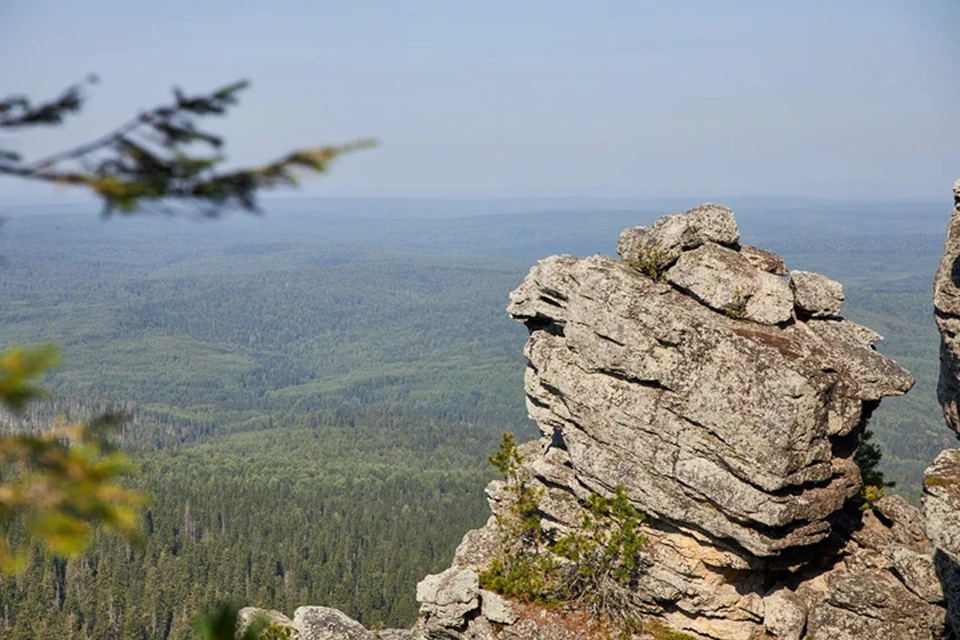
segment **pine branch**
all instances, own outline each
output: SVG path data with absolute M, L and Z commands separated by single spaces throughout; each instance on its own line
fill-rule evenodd
M 174 90 L 174 102 L 140 114 L 112 131 L 95 139 L 28 164 L 22 164 L 16 154 L 0 151 L 0 174 L 36 181 L 89 188 L 103 200 L 105 216 L 117 211 L 130 214 L 146 203 L 155 205 L 165 200 L 197 207 L 205 217 L 214 217 L 230 206 L 257 213 L 256 196 L 259 190 L 298 185 L 303 172 L 323 173 L 331 161 L 345 153 L 374 146 L 375 140 L 362 140 L 339 146 L 328 146 L 294 151 L 277 160 L 258 167 L 222 172 L 216 170 L 225 160 L 222 155 L 190 155 L 194 145 L 199 144 L 218 150 L 224 142 L 220 137 L 197 128 L 197 120 L 202 117 L 224 115 L 237 101 L 237 93 L 249 86 L 246 81 L 231 84 L 206 95 L 188 96 L 179 89 Z
M 66 115 L 79 112 L 84 103 L 83 84 L 95 84 L 98 80 L 96 76 L 90 75 L 84 82 L 78 83 L 68 88 L 58 98 L 34 106 L 26 96 L 10 96 L 0 101 L 0 128 L 7 128 L 12 129 L 33 126 L 60 125 Z

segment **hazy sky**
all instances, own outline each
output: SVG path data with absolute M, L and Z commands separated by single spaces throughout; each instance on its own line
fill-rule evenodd
M 304 194 L 560 194 L 681 195 L 692 192 L 722 195 L 861 195 L 946 197 L 960 170 L 960 6 L 956 0 L 699 1 L 465 0 L 163 0 L 0 0 L 0 92 L 48 96 L 92 71 L 101 77 L 84 115 L 49 133 L 4 137 L 3 143 L 33 155 L 98 134 L 142 108 L 165 100 L 172 85 L 199 92 L 245 77 L 253 86 L 230 118 L 212 124 L 229 138 L 231 162 L 262 161 L 294 147 L 375 135 L 382 147 L 342 160 L 329 177 L 313 181 Z M 37 192 L 9 180 L 0 182 L 0 196 L 33 195 Z

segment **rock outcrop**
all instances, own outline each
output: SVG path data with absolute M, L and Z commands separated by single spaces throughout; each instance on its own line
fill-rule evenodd
M 960 448 L 942 451 L 926 471 L 922 499 L 925 530 L 936 549 L 935 560 L 947 603 L 948 624 L 960 638 L 960 511 Z M 953 186 L 954 207 L 948 226 L 944 252 L 934 280 L 933 294 L 934 314 L 941 338 L 938 395 L 947 425 L 955 432 L 960 431 L 960 332 L 960 179 Z
M 723 229 L 725 246 L 706 240 L 720 233 L 693 233 L 685 217 L 727 209 L 704 207 L 660 220 L 643 236 L 661 256 L 683 249 L 658 282 L 631 266 L 627 258 L 557 256 L 541 261 L 512 295 L 508 312 L 531 330 L 525 353 L 529 361 L 525 383 L 529 411 L 544 433 L 543 449 L 555 449 L 584 489 L 605 492 L 622 483 L 636 506 L 649 516 L 741 554 L 749 564 L 825 540 L 831 533 L 831 518 L 860 488 L 859 472 L 852 460 L 857 434 L 881 397 L 905 393 L 914 382 L 910 374 L 875 351 L 865 329 L 839 317 L 800 319 L 794 288 L 787 281 L 757 267 L 734 248 L 739 236 L 731 224 L 710 226 Z M 804 294 L 804 303 L 822 309 L 840 285 L 806 272 L 795 281 Z M 684 232 L 662 233 L 664 219 Z
M 714 640 L 942 640 L 951 636 L 951 603 L 960 600 L 960 516 L 960 455 L 939 457 L 926 496 L 927 520 L 902 497 L 888 496 L 866 505 L 860 497 L 862 479 L 853 458 L 869 417 L 883 397 L 906 393 L 914 383 L 909 373 L 874 349 L 881 336 L 842 317 L 843 287 L 819 274 L 787 270 L 782 258 L 761 249 L 741 246 L 733 212 L 722 206 L 706 205 L 622 232 L 616 258 L 555 256 L 540 261 L 511 295 L 508 313 L 529 329 L 525 383 L 528 410 L 543 436 L 520 447 L 522 478 L 539 491 L 538 511 L 545 535 L 557 538 L 580 527 L 588 497 L 621 491 L 643 515 L 643 570 L 621 605 L 643 625 L 634 638 Z M 513 494 L 498 480 L 486 488 L 493 515 L 483 528 L 466 533 L 447 572 L 427 577 L 417 586 L 422 615 L 412 630 L 387 632 L 390 638 L 469 640 L 558 640 L 603 636 L 603 629 L 577 611 L 537 608 L 482 589 L 479 577 L 501 550 L 500 519 L 509 517 Z M 944 343 L 944 362 L 955 363 L 952 340 L 960 333 L 960 275 L 938 294 L 938 321 L 958 324 Z M 941 398 L 953 398 L 953 426 L 956 422 L 956 377 L 941 386 Z M 951 232 L 955 261 L 960 255 L 960 221 Z
M 934 290 L 933 297 L 935 318 L 941 337 L 940 359 L 941 371 L 938 388 L 938 398 L 942 406 L 948 426 L 956 432 L 960 431 L 960 358 L 960 179 L 953 185 L 954 209 L 949 222 L 944 252 L 934 282 Z

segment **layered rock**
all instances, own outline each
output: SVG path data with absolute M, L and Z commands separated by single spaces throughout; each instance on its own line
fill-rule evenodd
M 948 426 L 956 432 L 960 430 L 960 374 L 960 311 L 960 179 L 953 185 L 954 208 L 949 222 L 944 252 L 934 282 L 933 298 L 935 319 L 941 336 L 940 359 L 941 371 L 938 388 L 938 398 L 942 406 Z
M 623 483 L 637 508 L 652 517 L 753 559 L 775 557 L 789 550 L 819 543 L 831 534 L 830 516 L 860 489 L 859 471 L 852 460 L 859 431 L 881 397 L 905 393 L 914 382 L 909 373 L 874 350 L 875 334 L 835 315 L 838 284 L 806 272 L 790 283 L 758 267 L 736 249 L 736 226 L 720 214 L 727 209 L 703 207 L 660 220 L 646 231 L 630 230 L 633 241 L 619 243 L 625 258 L 557 256 L 541 261 L 512 295 L 508 312 L 531 330 L 525 353 L 529 361 L 525 382 L 529 412 L 544 434 L 545 447 L 563 449 L 579 483 L 601 493 Z M 659 282 L 628 263 L 634 246 L 674 260 Z M 687 217 L 701 216 L 704 210 L 714 213 L 709 232 L 694 233 Z M 800 288 L 803 306 L 798 306 L 794 292 Z M 708 239 L 722 237 L 726 247 Z
M 960 509 L 960 448 L 942 451 L 926 471 L 922 498 L 925 530 L 936 548 L 935 560 L 946 598 L 949 625 L 960 638 Z M 933 302 L 935 319 L 941 336 L 938 395 L 947 425 L 956 433 L 960 428 L 960 329 L 960 179 L 953 187 L 954 207 L 948 226 L 944 252 L 934 280 Z

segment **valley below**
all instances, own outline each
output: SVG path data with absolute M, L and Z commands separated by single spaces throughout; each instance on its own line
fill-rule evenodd
M 145 545 L 140 549 L 103 535 L 85 556 L 67 561 L 36 553 L 24 574 L 0 579 L 0 628 L 8 638 L 187 639 L 197 606 L 225 598 L 288 612 L 305 603 L 337 607 L 367 626 L 407 626 L 416 619 L 415 583 L 447 566 L 464 532 L 482 525 L 489 515 L 483 487 L 495 476 L 487 461 L 506 430 L 523 442 L 539 435 L 524 404 L 525 329 L 506 316 L 507 299 L 537 260 L 554 254 L 613 255 L 618 231 L 700 202 L 446 202 L 329 200 L 276 202 L 264 218 L 234 217 L 214 222 L 161 219 L 100 220 L 89 206 L 9 207 L 0 235 L 0 340 L 4 344 L 58 343 L 66 362 L 47 382 L 55 396 L 27 417 L 37 426 L 56 414 L 84 415 L 102 408 L 123 408 L 131 417 L 119 440 L 142 469 L 132 483 L 152 497 L 144 511 Z M 877 349 L 910 371 L 918 382 L 906 396 L 884 400 L 868 425 L 883 453 L 882 470 L 906 499 L 918 501 L 925 467 L 952 442 L 936 399 L 939 342 L 931 307 L 931 288 L 950 208 L 934 202 L 734 201 L 721 201 L 735 210 L 744 242 L 777 252 L 791 269 L 809 269 L 844 283 L 844 316 L 885 336 Z

